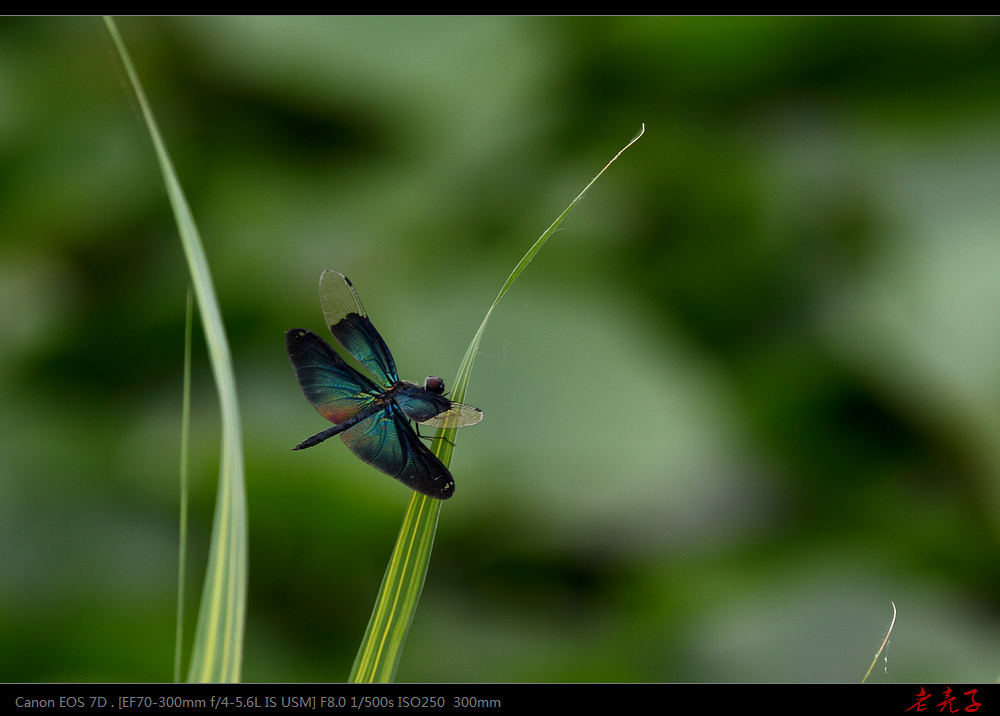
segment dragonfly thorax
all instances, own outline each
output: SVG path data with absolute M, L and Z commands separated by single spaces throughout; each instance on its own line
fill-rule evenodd
M 443 395 L 445 391 L 445 384 L 443 380 L 437 376 L 432 375 L 427 377 L 423 385 L 404 380 L 399 380 L 383 394 L 383 398 L 394 396 L 395 394 L 407 389 L 413 389 L 426 391 L 438 395 Z

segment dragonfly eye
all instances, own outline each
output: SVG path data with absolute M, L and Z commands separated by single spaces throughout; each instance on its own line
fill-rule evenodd
M 443 394 L 445 389 L 444 381 L 437 376 L 431 375 L 425 380 L 424 389 L 430 392 L 439 394 Z

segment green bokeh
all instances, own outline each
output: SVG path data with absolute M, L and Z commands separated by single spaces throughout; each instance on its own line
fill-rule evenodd
M 233 350 L 246 438 L 250 541 L 245 681 L 338 681 L 347 677 L 410 493 L 359 461 L 337 441 L 297 454 L 289 448 L 327 425 L 302 399 L 283 348 L 288 327 L 323 328 L 315 286 L 325 267 L 349 274 L 406 379 L 451 375 L 496 292 L 524 251 L 644 121 L 647 134 L 597 183 L 501 305 L 489 328 L 467 397 L 487 418 L 460 434 L 453 464 L 457 496 L 444 506 L 428 583 L 398 673 L 399 681 L 859 681 L 897 604 L 899 619 L 878 678 L 899 681 L 992 681 L 1000 669 L 1000 235 L 1000 25 L 994 19 L 148 18 L 119 21 L 202 232 Z M 0 19 L 0 568 L 0 681 L 169 680 L 172 670 L 185 265 L 152 150 L 100 19 Z M 215 494 L 219 415 L 203 347 L 195 363 L 190 643 Z

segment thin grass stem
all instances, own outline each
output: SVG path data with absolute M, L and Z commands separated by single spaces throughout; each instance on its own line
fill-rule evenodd
M 386 683 L 394 680 L 405 639 L 414 615 L 425 580 L 442 505 L 441 501 L 414 492 L 412 497 L 378 594 L 372 614 L 348 680 L 354 683 Z M 518 263 L 498 293 L 466 352 L 453 385 L 452 399 L 457 402 L 464 402 L 473 364 L 488 322 L 494 310 L 510 287 L 587 191 L 613 162 L 644 133 L 644 125 L 637 135 L 614 156 L 531 247 Z M 454 448 L 456 428 L 439 429 L 433 450 L 445 466 L 449 467 Z

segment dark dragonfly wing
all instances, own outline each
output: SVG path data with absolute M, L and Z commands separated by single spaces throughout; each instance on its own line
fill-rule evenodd
M 391 405 L 385 410 L 381 411 L 343 432 L 340 437 L 350 450 L 362 460 L 414 490 L 432 498 L 447 499 L 454 494 L 454 481 L 449 471 L 440 461 L 420 440 L 411 427 L 406 417 L 397 405 Z
M 286 332 L 286 348 L 304 396 L 319 413 L 332 422 L 338 424 L 348 420 L 372 404 L 384 392 L 381 388 L 350 366 L 317 334 L 306 329 L 296 328 Z
M 319 288 L 320 300 L 327 326 L 343 348 L 356 359 L 387 389 L 398 381 L 397 369 L 393 358 L 386 344 L 371 322 L 349 278 L 334 270 L 325 270 L 321 276 Z
M 483 417 L 482 411 L 475 407 L 451 401 L 442 395 L 416 387 L 402 391 L 395 399 L 408 419 L 433 428 L 457 428 L 475 424 L 481 421 Z

